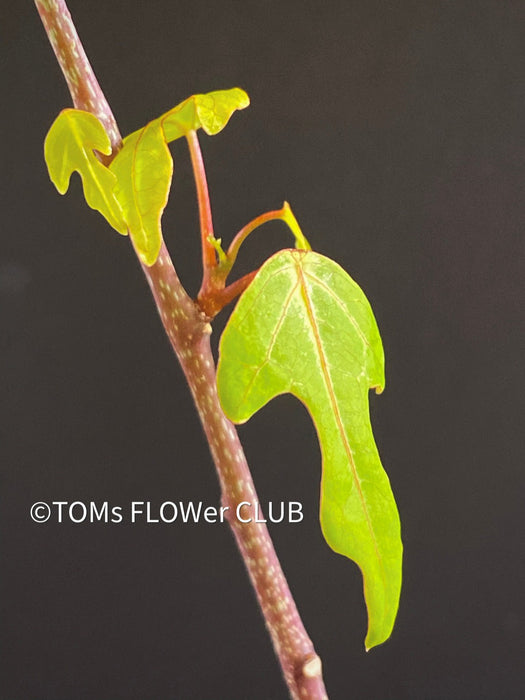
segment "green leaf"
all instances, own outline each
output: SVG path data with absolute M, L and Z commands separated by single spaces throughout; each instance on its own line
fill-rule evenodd
M 193 95 L 169 110 L 155 120 L 161 124 L 164 131 L 165 139 L 169 143 L 188 134 L 188 132 L 201 128 L 209 135 L 214 135 L 218 133 L 224 128 L 235 111 L 244 109 L 249 106 L 250 101 L 246 92 L 238 87 L 233 89 L 214 91 L 209 93 Z M 140 130 L 132 133 L 128 138 L 136 135 Z
M 238 88 L 194 95 L 126 138 L 121 149 L 107 169 L 97 158 L 94 149 L 105 155 L 111 155 L 110 141 L 102 125 L 94 115 L 80 110 L 65 109 L 54 122 L 45 140 L 45 156 L 51 178 L 60 193 L 67 192 L 71 173 L 77 169 L 82 178 L 85 198 L 89 206 L 100 211 L 115 229 L 125 235 L 129 231 L 138 254 L 145 264 L 152 265 L 156 261 L 162 242 L 161 218 L 168 199 L 174 165 L 166 144 L 200 127 L 210 135 L 218 133 L 226 125 L 234 111 L 248 107 L 249 101 L 247 94 Z
M 61 112 L 52 125 L 45 140 L 44 151 L 50 177 L 59 192 L 63 194 L 68 190 L 71 174 L 76 170 L 82 178 L 85 199 L 90 207 L 100 212 L 115 230 L 124 235 L 128 232 L 119 203 L 115 196 L 116 177 L 99 161 L 94 153 L 94 149 L 108 156 L 111 152 L 110 141 L 102 125 L 96 117 L 90 113 L 74 109 L 66 109 Z
M 111 164 L 110 169 L 118 181 L 116 194 L 124 213 L 134 245 L 142 261 L 147 265 L 152 265 L 157 259 L 162 242 L 161 217 L 168 199 L 173 170 L 173 162 L 159 120 L 155 120 L 139 131 L 135 132 L 124 140 L 124 145 Z
M 316 253 L 284 249 L 265 262 L 239 301 L 222 336 L 217 380 L 220 399 L 227 416 L 234 422 L 243 423 L 276 395 L 289 392 L 305 404 L 315 424 L 321 447 L 323 466 L 320 515 L 321 527 L 327 543 L 336 551 L 355 561 L 362 570 L 369 623 L 365 644 L 368 649 L 386 640 L 390 635 L 397 612 L 401 583 L 402 548 L 398 513 L 388 479 L 382 467 L 371 429 L 368 404 L 368 389 L 382 390 L 384 383 L 384 362 L 381 340 L 372 311 L 361 289 L 336 263 Z
M 202 128 L 209 135 L 214 135 L 220 132 L 227 124 L 234 111 L 246 108 L 249 104 L 249 97 L 241 88 L 233 88 L 232 89 L 194 95 L 167 112 L 159 118 L 163 126 L 166 140 L 170 142 L 185 135 L 190 131 Z
M 209 134 L 218 133 L 226 124 L 234 111 L 245 107 L 250 103 L 247 94 L 237 87 L 230 90 L 213 92 L 203 95 L 194 95 L 124 139 L 123 146 L 110 166 L 110 170 L 117 178 L 116 196 L 123 210 L 135 248 L 145 264 L 152 265 L 157 259 L 162 240 L 161 218 L 168 199 L 173 171 L 173 162 L 166 144 L 201 127 Z

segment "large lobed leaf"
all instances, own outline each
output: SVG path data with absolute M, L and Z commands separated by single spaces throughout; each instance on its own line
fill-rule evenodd
M 103 126 L 95 116 L 87 112 L 73 109 L 65 109 L 57 116 L 46 137 L 44 147 L 45 158 L 51 180 L 62 195 L 68 190 L 71 174 L 77 170 L 81 176 L 86 201 L 91 208 L 98 210 L 119 233 L 126 234 L 127 228 L 120 205 L 115 196 L 116 178 L 96 157 L 94 149 L 108 156 L 111 152 L 111 144 Z
M 382 344 L 372 311 L 362 291 L 340 266 L 317 253 L 285 249 L 276 254 L 265 263 L 239 301 L 222 336 L 217 379 L 220 398 L 227 416 L 234 422 L 243 423 L 276 395 L 289 392 L 305 403 L 315 424 L 321 446 L 323 465 L 320 512 L 321 527 L 327 543 L 336 551 L 355 561 L 362 570 L 369 623 L 365 644 L 368 649 L 389 638 L 396 617 L 401 585 L 402 548 L 399 517 L 388 478 L 382 467 L 370 424 L 368 398 L 369 388 L 381 391 L 384 385 L 384 362 Z

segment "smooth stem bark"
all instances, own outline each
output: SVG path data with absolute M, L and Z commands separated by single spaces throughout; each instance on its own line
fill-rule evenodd
M 292 211 L 289 204 L 286 201 L 281 209 L 267 212 L 257 217 L 247 224 L 237 233 L 229 247 L 227 253 L 227 257 L 229 265 L 228 271 L 234 263 L 237 257 L 241 245 L 252 232 L 262 225 L 272 220 L 281 220 L 286 223 L 295 237 L 296 241 L 296 247 L 306 250 L 312 250 L 309 244 L 304 236 Z
M 157 262 L 151 267 L 141 265 L 150 287 L 164 327 L 185 374 L 207 438 L 220 481 L 223 505 L 230 507 L 227 515 L 233 516 L 238 503 L 245 501 L 253 503 L 257 498 L 249 469 L 235 429 L 224 415 L 217 396 L 215 367 L 210 347 L 211 328 L 199 307 L 188 296 L 181 284 L 167 250 L 163 242 Z M 304 628 L 264 523 L 242 523 L 230 516 L 229 522 L 253 585 L 291 696 L 295 700 L 327 700 L 321 672 L 321 663 Z M 64 0 L 34 0 L 67 82 L 75 107 L 92 112 L 102 121 L 110 137 L 115 154 L 121 144 L 121 138 L 114 117 L 94 75 L 77 34 Z
M 197 133 L 196 131 L 190 131 L 187 135 L 187 139 L 192 165 L 196 187 L 199 212 L 202 252 L 203 276 L 203 287 L 205 287 L 211 271 L 216 266 L 216 254 L 215 249 L 209 240 L 214 234 L 210 202 L 206 175 L 201 151 Z

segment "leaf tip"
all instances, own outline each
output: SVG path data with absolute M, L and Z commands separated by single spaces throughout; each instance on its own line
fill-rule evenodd
M 365 650 L 367 653 L 374 648 L 384 643 L 389 639 L 391 635 L 391 631 L 385 634 L 380 635 L 369 630 L 364 642 Z
M 250 104 L 250 99 L 247 93 L 241 88 L 236 88 L 239 94 L 239 105 L 238 109 L 243 109 L 247 108 Z

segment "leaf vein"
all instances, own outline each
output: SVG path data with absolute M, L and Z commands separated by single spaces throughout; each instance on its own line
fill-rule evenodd
M 311 302 L 301 266 L 297 264 L 297 269 L 300 280 L 303 298 L 307 314 L 310 321 L 321 366 L 324 380 L 327 389 L 339 432 L 351 467 L 352 473 L 359 495 L 363 510 L 374 547 L 375 554 L 379 564 L 384 587 L 386 590 L 386 578 L 382 558 L 380 554 L 377 541 L 368 510 L 357 471 L 352 451 L 347 439 L 335 394 L 325 355 L 323 349 L 316 318 Z

